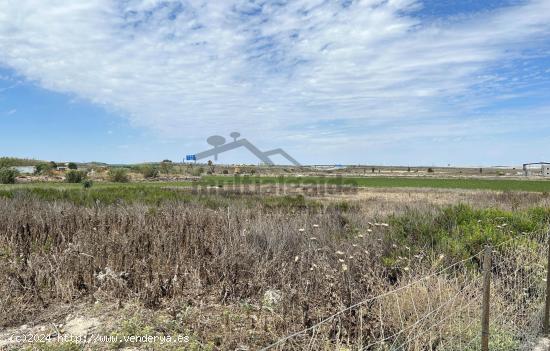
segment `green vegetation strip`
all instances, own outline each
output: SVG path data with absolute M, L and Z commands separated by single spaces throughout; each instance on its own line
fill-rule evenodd
M 456 179 L 400 177 L 284 177 L 260 177 L 242 176 L 238 177 L 224 176 L 207 176 L 202 178 L 201 183 L 207 185 L 227 185 L 274 184 L 292 184 L 315 185 L 339 185 L 363 187 L 384 188 L 393 188 L 397 187 L 412 188 L 432 188 L 455 189 L 475 189 L 484 190 L 509 191 L 550 192 L 550 180 L 523 180 L 501 179 L 484 179 L 466 178 Z
M 146 182 L 124 183 L 95 182 L 91 189 L 84 189 L 82 184 L 73 184 L 61 182 L 27 183 L 0 185 L 0 197 L 12 198 L 23 193 L 29 193 L 45 200 L 65 200 L 80 204 L 93 204 L 99 201 L 103 203 L 132 202 L 142 202 L 152 204 L 157 204 L 163 201 L 188 201 L 197 196 L 181 190 L 195 188 L 201 198 L 216 198 L 216 203 L 220 196 L 215 196 L 218 192 L 202 191 L 206 188 L 214 187 L 221 191 L 230 186 L 242 186 L 243 190 L 249 189 L 253 194 L 256 185 L 308 185 L 319 186 L 321 191 L 323 186 L 341 186 L 383 188 L 429 188 L 452 189 L 467 189 L 508 191 L 550 192 L 550 180 L 470 179 L 408 178 L 370 177 L 359 178 L 343 177 L 300 177 L 218 176 L 205 176 L 198 182 Z M 303 200 L 299 199 L 301 206 Z M 227 193 L 223 197 L 228 198 Z
M 221 187 L 210 191 L 198 185 L 194 192 L 191 183 L 181 182 L 97 183 L 89 189 L 85 189 L 81 184 L 59 183 L 51 183 L 37 183 L 0 185 L 0 198 L 36 198 L 47 201 L 67 201 L 79 205 L 90 206 L 98 204 L 119 204 L 142 203 L 150 205 L 159 205 L 166 202 L 175 201 L 200 204 L 213 209 L 228 206 L 236 201 L 243 205 L 251 208 L 260 205 L 270 208 L 302 208 L 320 206 L 317 202 L 305 199 L 302 195 L 290 196 L 274 196 L 258 194 L 245 196 L 231 193 L 225 193 Z

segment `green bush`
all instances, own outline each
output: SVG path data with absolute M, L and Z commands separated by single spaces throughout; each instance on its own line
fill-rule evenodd
M 73 162 L 69 162 L 71 163 L 68 163 L 68 168 L 71 170 L 77 170 L 78 168 L 77 164 Z
M 527 211 L 506 211 L 494 208 L 477 209 L 465 204 L 461 204 L 444 208 L 435 213 L 428 213 L 414 209 L 409 209 L 401 215 L 390 215 L 389 220 L 391 235 L 387 237 L 391 244 L 396 243 L 400 244 L 394 256 L 402 256 L 410 253 L 402 247 L 406 246 L 413 250 L 426 250 L 445 254 L 450 261 L 462 259 L 473 255 L 482 250 L 486 242 L 496 246 L 514 237 L 523 237 L 523 233 L 532 233 L 545 230 L 547 224 L 546 220 L 550 218 L 550 211 L 543 208 L 534 208 Z M 523 238 L 529 241 L 529 234 Z
M 195 168 L 191 170 L 191 174 L 194 176 L 201 176 L 204 172 L 204 168 L 202 167 L 197 167 L 199 168 Z
M 130 181 L 127 170 L 122 168 L 114 168 L 109 170 L 109 180 L 113 182 L 121 183 L 125 183 Z
M 35 174 L 44 174 L 52 170 L 52 168 L 53 168 L 51 163 L 40 163 L 36 165 L 35 170 Z
M 160 164 L 160 171 L 165 174 L 169 174 L 172 172 L 173 168 L 173 166 L 172 161 L 168 160 L 163 160 Z
M 15 170 L 7 168 L 1 168 L 0 171 L 0 184 L 13 184 L 16 182 L 16 178 L 18 174 L 19 173 Z
M 140 170 L 141 174 L 146 178 L 150 179 L 151 178 L 158 178 L 160 173 L 158 168 L 151 166 L 147 166 L 142 166 Z
M 81 183 L 83 184 L 83 188 L 88 189 L 92 187 L 93 186 L 93 182 L 90 180 L 85 180 Z
M 81 183 L 86 177 L 86 173 L 82 171 L 72 170 L 71 170 L 67 172 L 65 177 L 65 181 L 69 183 Z

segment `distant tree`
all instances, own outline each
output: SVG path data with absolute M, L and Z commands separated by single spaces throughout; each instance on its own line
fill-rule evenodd
M 479 168 L 479 173 L 482 174 L 483 172 L 483 168 Z
M 411 168 L 409 166 L 407 169 L 407 172 L 411 172 Z
M 375 169 L 373 166 L 371 169 L 372 173 L 375 173 Z
M 68 164 L 68 168 L 71 170 L 77 170 L 78 168 L 77 164 L 73 162 L 69 162 Z
M 40 163 L 35 166 L 35 174 L 44 174 L 52 170 L 52 164 L 50 163 Z
M 16 170 L 8 168 L 0 168 L 0 184 L 13 184 L 16 182 L 16 178 L 18 174 Z
M 215 171 L 215 167 L 214 163 L 210 160 L 208 160 L 208 165 L 210 174 L 213 174 Z
M 58 166 L 56 162 L 52 161 L 49 162 L 49 163 L 51 167 L 51 169 L 56 169 Z
M 83 188 L 88 189 L 92 187 L 93 186 L 93 182 L 90 180 L 87 179 L 82 182 Z
M 427 171 L 429 173 L 434 173 L 434 169 L 432 168 L 428 168 Z

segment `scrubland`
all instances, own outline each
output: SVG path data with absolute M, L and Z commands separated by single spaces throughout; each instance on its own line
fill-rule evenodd
M 291 188 L 285 195 L 223 188 L 207 192 L 168 186 L 148 188 L 126 185 L 98 188 L 96 198 L 80 188 L 63 189 L 15 187 L 0 189 L 0 325 L 8 333 L 22 333 L 20 325 L 37 326 L 55 335 L 67 333 L 63 326 L 71 315 L 96 321 L 93 332 L 108 335 L 187 335 L 191 339 L 185 344 L 128 344 L 120 341 L 114 344 L 36 343 L 32 347 L 46 349 L 107 349 L 129 347 L 156 349 L 210 349 L 214 350 L 259 349 L 297 331 L 309 328 L 335 313 L 367 299 L 396 289 L 459 261 L 474 257 L 459 269 L 406 291 L 414 297 L 400 296 L 399 316 L 392 300 L 379 301 L 359 310 L 351 309 L 317 330 L 315 335 L 309 332 L 281 345 L 279 349 L 358 349 L 373 340 L 400 332 L 413 314 L 430 310 L 428 302 L 450 296 L 470 280 L 478 281 L 481 265 L 478 254 L 488 242 L 497 248 L 512 239 L 519 243 L 515 248 L 514 265 L 543 265 L 546 258 L 537 256 L 542 247 L 540 236 L 547 231 L 550 220 L 550 197 L 544 193 L 500 192 L 463 190 L 403 189 L 360 190 L 311 194 L 305 188 Z M 512 330 L 499 326 L 497 341 L 503 350 L 515 350 L 521 341 Z M 473 329 L 461 330 L 463 338 L 475 336 Z M 464 301 L 475 300 L 480 294 L 461 296 Z M 5 347 L 25 349 L 25 345 L 5 343 Z M 435 345 L 446 345 L 443 333 Z M 424 349 L 421 343 L 406 349 Z M 417 329 L 419 338 L 428 333 Z

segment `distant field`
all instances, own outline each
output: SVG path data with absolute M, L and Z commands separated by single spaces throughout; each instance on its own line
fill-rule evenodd
M 289 176 L 280 177 L 266 176 L 214 176 L 203 176 L 199 182 L 185 181 L 147 181 L 126 183 L 94 182 L 94 189 L 106 189 L 127 188 L 134 189 L 146 187 L 153 188 L 194 186 L 204 186 L 268 184 L 296 184 L 313 185 L 318 184 L 355 186 L 360 187 L 389 188 L 403 187 L 410 188 L 436 188 L 459 189 L 474 189 L 504 191 L 508 190 L 515 191 L 550 192 L 550 180 L 485 179 L 473 178 L 451 179 L 420 177 L 337 177 L 309 176 L 305 177 Z M 31 183 L 22 183 L 11 185 L 0 184 L 0 190 L 7 190 L 36 188 L 51 189 L 79 189 L 83 187 L 79 184 L 72 184 L 61 182 L 33 182 Z
M 91 189 L 85 189 L 79 184 L 71 184 L 59 182 L 17 184 L 13 185 L 0 185 L 0 197 L 14 198 L 23 193 L 28 193 L 48 201 L 61 200 L 69 201 L 77 204 L 112 203 L 124 202 L 129 203 L 139 202 L 153 204 L 157 204 L 164 201 L 190 201 L 196 196 L 188 191 L 181 191 L 185 187 L 195 187 L 199 190 L 203 187 L 216 187 L 223 191 L 226 187 L 243 185 L 254 193 L 254 185 L 290 185 L 347 186 L 382 188 L 428 188 L 451 189 L 468 189 L 502 191 L 550 192 L 550 181 L 544 180 L 535 181 L 531 180 L 487 179 L 445 179 L 429 178 L 377 177 L 364 178 L 354 177 L 313 177 L 227 176 L 206 176 L 197 182 L 145 182 L 123 183 L 96 182 Z M 199 198 L 208 202 L 215 198 L 214 208 L 219 201 L 231 194 L 227 193 L 221 197 L 202 196 L 207 192 L 199 192 Z M 257 193 L 258 196 L 271 197 L 266 194 Z M 265 201 L 279 201 L 271 198 Z
M 542 192 L 550 192 L 550 180 L 531 180 L 487 179 L 466 178 L 460 179 L 417 178 L 393 177 L 258 177 L 244 176 L 240 177 L 224 176 L 207 176 L 202 178 L 202 183 L 207 185 L 234 184 L 306 184 L 310 185 L 315 184 L 343 185 L 363 187 L 388 188 L 400 187 L 413 188 L 435 188 L 458 189 L 473 189 L 503 191 L 519 191 Z

